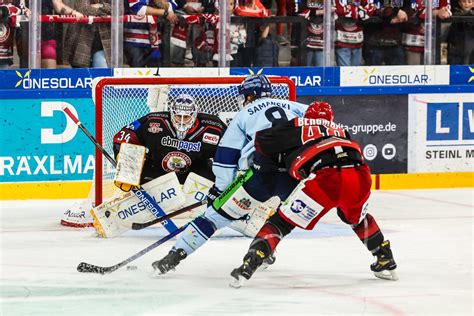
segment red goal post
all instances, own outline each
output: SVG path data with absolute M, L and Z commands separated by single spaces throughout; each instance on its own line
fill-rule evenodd
M 95 80 L 92 93 L 95 105 L 96 139 L 110 155 L 113 155 L 112 144 L 113 137 L 122 127 L 151 112 L 156 111 L 166 110 L 168 105 L 179 95 L 188 94 L 192 96 L 199 107 L 199 111 L 220 116 L 223 120 L 228 122 L 239 109 L 236 98 L 237 94 L 237 87 L 245 77 L 237 76 L 229 77 L 106 77 Z M 102 203 L 103 198 L 111 196 L 114 188 L 112 182 L 114 173 L 114 169 L 106 159 L 104 160 L 100 151 L 96 149 L 94 191 L 95 189 L 95 205 Z M 296 88 L 294 82 L 287 77 L 269 76 L 272 86 L 273 97 L 296 101 Z

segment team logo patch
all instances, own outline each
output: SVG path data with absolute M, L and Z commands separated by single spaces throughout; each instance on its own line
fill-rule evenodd
M 208 143 L 213 145 L 217 145 L 219 142 L 220 136 L 208 133 L 204 133 L 202 140 L 203 142 Z
M 0 24 L 0 42 L 3 42 L 7 40 L 10 35 L 10 28 L 5 25 L 6 24 L 2 24 L 4 23 Z
M 162 131 L 163 131 L 163 130 L 160 125 L 160 123 L 152 122 L 154 123 L 150 123 L 148 129 L 149 132 L 152 133 L 156 134 Z
M 238 200 L 234 197 L 233 196 L 232 201 L 236 204 L 242 209 L 246 210 L 250 210 L 251 208 L 251 203 L 250 199 L 246 198 L 241 198 L 243 199 Z
M 309 219 L 313 218 L 317 213 L 316 211 L 311 208 L 304 202 L 298 199 L 296 199 L 291 205 L 290 207 L 291 211 L 297 214 L 303 212 L 304 216 L 305 217 Z
M 162 163 L 162 168 L 167 172 L 183 173 L 187 171 L 191 165 L 193 163 L 192 162 L 191 158 L 187 155 L 181 152 L 170 152 L 163 158 Z

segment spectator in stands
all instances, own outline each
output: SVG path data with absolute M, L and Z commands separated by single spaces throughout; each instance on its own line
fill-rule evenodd
M 0 0 L 0 65 L 0 69 L 8 67 L 13 64 L 13 50 L 15 34 L 15 29 L 17 25 L 17 19 L 18 15 L 23 14 L 22 9 L 16 6 L 9 0 Z M 29 13 L 25 7 L 24 14 Z
M 171 61 L 174 66 L 184 66 L 185 62 L 186 51 L 191 47 L 190 43 L 193 43 L 194 39 L 200 34 L 202 28 L 199 24 L 199 15 L 205 11 L 201 1 L 193 0 L 186 0 L 182 6 L 182 2 L 178 2 L 175 12 L 178 16 L 178 23 L 174 24 L 172 29 L 170 41 L 171 47 Z
M 403 5 L 403 1 L 391 0 L 393 1 L 385 1 L 377 11 L 373 19 L 367 22 L 364 27 L 364 49 L 363 53 L 364 59 L 366 65 L 401 65 L 406 64 L 405 53 L 402 44 L 402 35 L 401 30 L 402 24 L 408 20 L 406 9 Z
M 128 63 L 131 67 L 159 67 L 161 64 L 161 53 L 159 47 L 161 40 L 160 23 L 124 23 L 124 53 L 127 59 Z M 172 5 L 165 0 L 126 0 L 125 10 L 125 14 L 136 15 L 150 15 L 160 17 L 168 21 L 173 24 L 177 22 L 178 18 L 174 12 Z
M 56 49 L 57 45 L 56 36 L 56 28 L 54 23 L 48 23 L 44 22 L 46 23 L 41 23 L 41 68 L 57 68 L 57 60 Z M 64 15 L 72 15 L 78 19 L 82 18 L 84 15 L 80 12 L 70 7 L 62 2 L 62 0 L 43 0 L 41 3 L 41 14 L 46 15 L 52 14 L 56 13 Z
M 306 39 L 305 43 L 307 51 L 306 52 L 306 66 L 323 66 L 324 55 L 323 54 L 323 31 L 324 33 L 323 23 L 324 5 L 323 0 L 306 0 L 304 6 L 304 8 L 300 14 L 310 21 L 307 27 L 308 36 Z
M 247 32 L 247 40 L 244 48 L 243 49 L 243 66 L 247 67 L 264 65 L 269 64 L 273 64 L 273 56 L 275 55 L 274 46 L 272 43 L 267 41 L 269 35 L 269 25 L 259 25 L 257 24 L 255 28 L 255 32 Z M 234 14 L 238 16 L 253 17 L 260 18 L 269 16 L 270 14 L 269 10 L 264 7 L 260 0 L 239 0 L 237 6 L 234 11 Z M 271 45 L 270 52 L 267 51 Z M 258 53 L 261 56 L 257 57 Z
M 260 30 L 256 48 L 255 53 L 254 67 L 279 67 L 279 48 L 278 44 L 272 35 L 271 30 L 271 25 L 266 24 L 260 26 Z
M 215 66 L 217 66 L 217 54 L 215 60 L 213 60 L 213 56 L 218 53 L 217 33 L 218 21 L 217 0 L 201 0 L 204 9 L 199 21 L 199 23 L 195 30 L 192 48 L 192 53 L 194 65 L 198 67 L 205 67 L 212 61 Z
M 64 53 L 64 59 L 69 61 L 72 67 L 79 67 L 108 68 L 111 64 L 111 24 L 107 23 L 95 23 L 91 24 L 81 23 L 72 23 L 68 28 L 65 44 Z M 110 0 L 76 0 L 74 7 L 88 16 L 106 16 L 111 14 L 111 7 Z
M 276 39 L 279 45 L 285 46 L 289 44 L 289 41 L 284 37 L 283 32 L 283 23 L 278 23 L 276 29 L 277 27 L 276 35 L 277 33 L 277 39 Z M 277 5 L 276 16 L 286 16 L 286 10 L 287 2 L 291 2 L 290 1 L 280 0 L 275 0 Z M 261 0 L 261 2 L 267 10 L 271 11 L 273 0 Z
M 336 0 L 336 13 L 338 17 L 335 27 L 336 31 L 335 51 L 337 66 L 357 66 L 361 65 L 362 59 L 362 49 L 364 37 L 363 33 L 363 29 L 360 21 L 365 21 L 371 16 L 375 14 L 376 9 L 375 5 L 368 0 L 356 1 L 350 2 L 346 0 Z
M 423 65 L 425 38 L 425 29 L 424 25 L 426 9 L 425 9 L 423 0 L 412 0 L 411 6 L 409 6 L 407 11 L 408 15 L 408 23 L 405 24 L 402 30 L 402 42 L 406 55 L 407 64 L 412 65 Z M 437 6 L 433 8 L 433 18 L 438 18 L 442 20 L 450 18 L 452 14 L 449 8 L 449 0 L 440 0 L 436 2 Z
M 231 24 L 230 27 L 231 54 L 232 58 L 230 62 L 230 67 L 243 67 L 243 52 L 247 38 L 247 32 L 244 24 Z M 229 0 L 228 5 L 232 15 L 234 15 L 235 4 L 234 0 Z
M 468 16 L 473 17 L 471 21 L 459 23 L 452 23 L 449 30 L 447 42 L 448 42 L 448 64 L 474 64 L 474 0 L 459 0 L 457 4 L 454 5 L 453 16 Z

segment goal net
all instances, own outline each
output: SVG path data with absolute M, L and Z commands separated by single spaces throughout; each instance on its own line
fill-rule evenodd
M 177 78 L 153 77 L 135 77 L 131 78 L 109 77 L 101 78 L 93 84 L 93 93 L 96 109 L 95 119 L 96 123 L 96 139 L 112 157 L 113 155 L 113 137 L 122 127 L 151 112 L 167 110 L 169 104 L 173 102 L 176 97 L 182 94 L 190 94 L 199 106 L 199 111 L 219 116 L 224 122 L 228 123 L 239 109 L 237 101 L 237 87 L 245 77 L 236 77 L 199 77 Z M 95 193 L 95 205 L 99 205 L 103 199 L 111 196 L 114 190 L 113 180 L 115 171 L 111 164 L 105 159 L 100 151 L 96 149 L 96 158 L 94 187 Z M 273 95 L 277 98 L 296 100 L 295 84 L 287 77 L 269 77 L 272 84 Z

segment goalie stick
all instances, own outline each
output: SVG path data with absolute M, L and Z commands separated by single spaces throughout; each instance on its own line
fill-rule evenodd
M 91 264 L 85 262 L 81 262 L 77 267 L 77 271 L 81 273 L 87 273 L 108 274 L 120 268 L 137 259 L 155 248 L 169 240 L 181 232 L 186 228 L 187 224 L 169 234 L 128 258 L 112 266 L 107 267 L 103 267 Z
M 170 213 L 166 215 L 148 222 L 144 223 L 133 223 L 132 225 L 132 229 L 135 230 L 140 230 L 173 217 L 189 211 L 193 209 L 202 205 L 206 204 L 207 202 L 206 200 L 202 200 L 204 201 L 197 202 L 183 208 Z
M 79 120 L 71 111 L 65 104 L 63 110 L 73 121 L 81 130 L 93 143 L 101 152 L 112 165 L 114 167 L 118 166 L 116 162 L 103 147 L 99 144 L 95 138 L 84 126 Z M 132 189 L 132 191 L 144 204 L 152 213 L 155 217 L 166 216 L 166 214 L 150 195 L 146 192 L 142 187 Z M 178 229 L 176 225 L 171 221 L 165 221 L 162 225 L 171 233 Z

